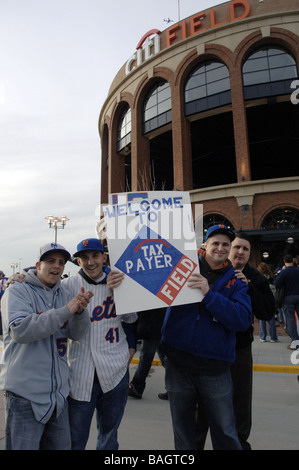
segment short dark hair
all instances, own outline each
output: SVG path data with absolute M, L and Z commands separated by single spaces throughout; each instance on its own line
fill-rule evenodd
M 284 257 L 284 262 L 287 263 L 293 263 L 293 256 L 290 254 L 286 254 Z
M 252 244 L 251 239 L 251 238 L 247 233 L 242 231 L 243 230 L 239 230 L 241 231 L 235 232 L 235 238 L 238 238 L 243 239 L 248 241 L 250 245 Z

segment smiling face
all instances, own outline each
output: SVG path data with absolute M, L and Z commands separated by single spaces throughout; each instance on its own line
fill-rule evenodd
M 220 267 L 225 261 L 228 257 L 231 245 L 230 238 L 226 235 L 218 233 L 213 236 L 210 236 L 204 244 L 206 252 L 206 260 L 212 269 L 216 269 Z
M 236 269 L 242 269 L 246 265 L 249 260 L 250 256 L 250 245 L 249 241 L 242 238 L 240 238 L 236 237 L 232 244 L 230 253 L 229 258 L 232 263 L 233 267 Z
M 64 255 L 58 252 L 50 253 L 42 260 L 36 263 L 37 272 L 37 276 L 40 281 L 44 284 L 49 287 L 53 287 L 59 280 L 63 272 L 66 261 Z
M 97 279 L 103 275 L 103 265 L 106 260 L 106 255 L 100 251 L 92 250 L 81 251 L 80 256 L 81 257 L 77 257 L 77 261 L 79 265 L 83 270 L 87 276 L 94 280 Z

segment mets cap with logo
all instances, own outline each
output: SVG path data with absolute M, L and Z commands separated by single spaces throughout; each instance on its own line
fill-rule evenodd
M 229 228 L 226 226 L 222 224 L 218 224 L 210 227 L 207 232 L 205 240 L 206 240 L 213 235 L 215 235 L 218 233 L 226 235 L 230 238 L 231 241 L 233 241 L 235 237 L 235 233 Z
M 49 254 L 51 253 L 58 252 L 63 254 L 66 262 L 70 260 L 71 256 L 69 252 L 61 245 L 56 243 L 49 243 L 45 245 L 41 247 L 40 247 L 38 255 L 38 260 L 41 261 Z
M 79 257 L 81 252 L 89 250 L 98 251 L 104 253 L 104 248 L 102 244 L 98 239 L 94 238 L 88 238 L 90 239 L 85 239 L 80 242 L 77 246 L 77 252 L 72 256 L 77 257 Z

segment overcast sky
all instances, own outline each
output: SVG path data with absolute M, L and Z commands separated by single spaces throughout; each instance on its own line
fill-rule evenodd
M 152 0 L 147 2 L 133 0 L 0 0 L 0 218 L 0 268 L 7 276 L 12 273 L 11 263 L 21 263 L 22 268 L 36 263 L 38 247 L 54 240 L 54 229 L 49 229 L 45 217 L 49 214 L 57 216 L 65 215 L 70 219 L 65 229 L 58 231 L 58 241 L 74 254 L 78 242 L 87 237 L 95 237 L 100 199 L 100 183 L 101 149 L 98 131 L 98 118 L 112 82 L 119 69 L 135 51 L 137 43 L 146 32 L 154 28 L 165 30 L 169 25 L 163 20 L 169 18 L 177 23 L 179 5 L 181 19 L 223 2 L 212 0 Z M 78 270 L 68 262 L 65 272 L 72 273 Z

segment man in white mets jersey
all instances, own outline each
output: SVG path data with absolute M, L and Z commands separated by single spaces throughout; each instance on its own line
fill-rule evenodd
M 133 324 L 137 319 L 136 312 L 118 316 L 116 315 L 112 289 L 122 281 L 124 275 L 118 272 L 109 270 L 104 264 L 106 260 L 103 246 L 99 240 L 94 238 L 89 238 L 80 242 L 74 255 L 81 269 L 78 274 L 62 281 L 72 291 L 77 291 L 82 287 L 93 292 L 88 308 L 90 315 L 90 327 L 84 336 L 78 341 L 69 341 L 68 358 L 70 369 L 70 383 L 69 412 L 72 442 L 72 449 L 85 449 L 88 440 L 92 418 L 96 409 L 98 436 L 96 449 L 101 450 L 118 450 L 118 444 L 117 433 L 124 411 L 127 400 L 129 385 L 129 378 L 128 365 L 135 351 L 135 340 L 133 332 Z

